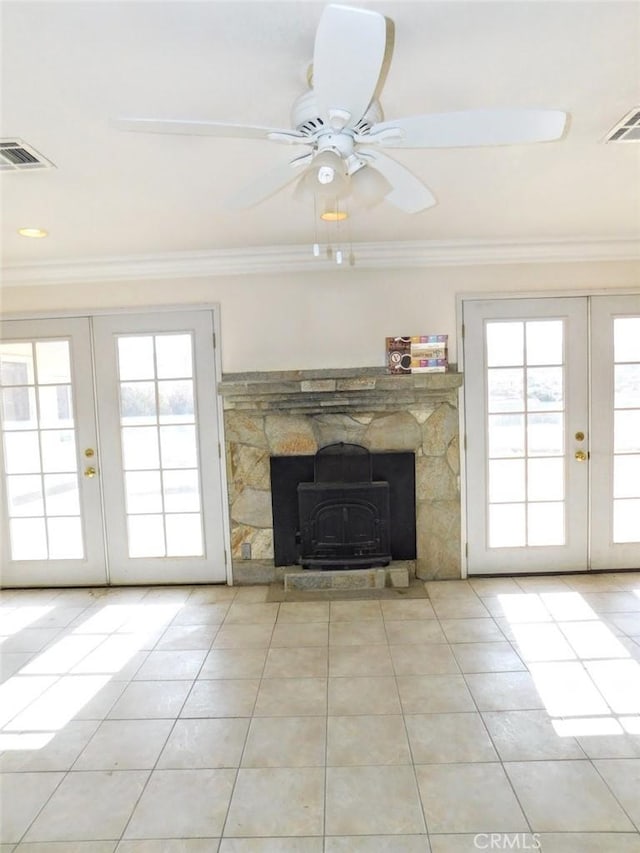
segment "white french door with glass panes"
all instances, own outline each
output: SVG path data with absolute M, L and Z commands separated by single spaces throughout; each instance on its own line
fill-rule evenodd
M 84 317 L 57 320 L 16 321 L 3 324 L 0 348 L 0 366 L 3 487 L 1 491 L 3 507 L 2 563 L 0 577 L 3 586 L 74 584 L 100 584 L 105 582 L 105 556 L 100 489 L 97 479 L 89 476 L 96 465 L 95 454 L 97 445 L 90 326 Z
M 591 365 L 592 387 L 598 391 L 593 400 L 591 426 L 591 482 L 593 507 L 590 543 L 592 568 L 640 568 L 640 295 L 623 297 L 592 297 L 591 302 Z
M 42 320 L 5 321 L 0 346 L 0 380 L 2 393 L 3 535 L 2 583 L 6 586 L 221 582 L 226 579 L 222 487 L 212 313 L 205 310 Z
M 467 502 L 467 568 L 469 574 L 508 574 L 640 567 L 640 295 L 464 301 L 465 425 Z

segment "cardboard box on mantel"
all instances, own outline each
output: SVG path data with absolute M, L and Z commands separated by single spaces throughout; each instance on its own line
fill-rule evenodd
M 422 336 L 403 336 L 386 338 L 386 361 L 388 373 L 401 374 L 435 372 L 446 372 L 448 368 L 448 335 L 424 335 Z

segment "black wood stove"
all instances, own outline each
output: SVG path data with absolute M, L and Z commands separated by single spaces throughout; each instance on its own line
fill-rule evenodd
M 297 486 L 300 552 L 299 563 L 308 568 L 331 569 L 364 568 L 387 565 L 391 560 L 390 535 L 390 493 L 388 481 L 373 481 L 371 452 L 359 445 L 340 442 L 320 449 L 314 459 L 314 482 L 300 482 Z

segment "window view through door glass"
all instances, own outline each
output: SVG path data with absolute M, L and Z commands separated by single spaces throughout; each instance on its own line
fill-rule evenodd
M 129 557 L 198 556 L 203 555 L 203 542 L 194 391 L 193 342 L 191 333 L 118 336 L 118 353 L 120 421 L 128 536 Z
M 565 413 L 564 390 L 564 329 L 562 320 L 494 321 L 486 323 L 489 497 L 488 530 L 489 548 L 560 545 L 565 542 L 564 471 L 564 423 Z
M 614 489 L 613 512 L 613 538 L 616 543 L 640 541 L 640 441 L 640 317 L 614 318 Z
M 3 451 L 5 468 L 11 556 L 13 560 L 83 559 L 84 551 L 79 495 L 76 441 L 70 362 L 70 347 L 68 339 L 0 343 L 0 375 Z

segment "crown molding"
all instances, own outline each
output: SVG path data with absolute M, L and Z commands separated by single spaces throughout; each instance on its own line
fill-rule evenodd
M 156 279 L 182 279 L 207 277 L 298 272 L 324 272 L 330 269 L 352 269 L 347 261 L 340 267 L 325 257 L 314 258 L 309 244 L 284 246 L 200 251 L 56 261 L 8 266 L 2 269 L 3 287 L 39 285 L 85 284 Z M 414 268 L 542 263 L 640 261 L 640 239 L 591 238 L 587 239 L 532 241 L 503 241 L 477 240 L 417 241 L 353 244 L 356 269 Z

